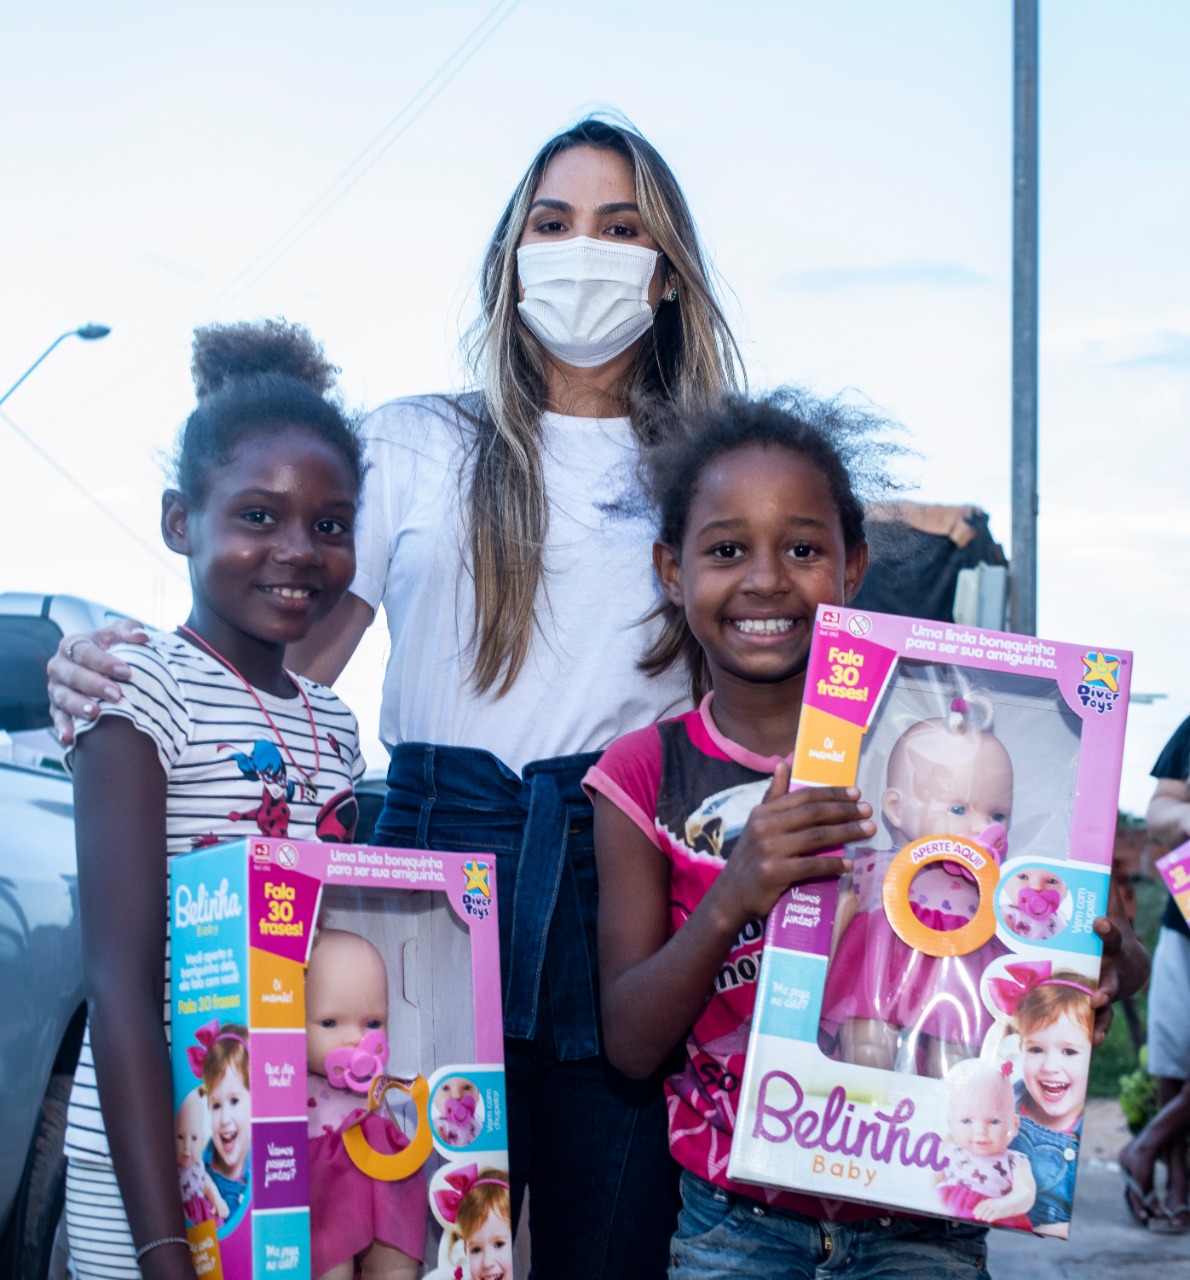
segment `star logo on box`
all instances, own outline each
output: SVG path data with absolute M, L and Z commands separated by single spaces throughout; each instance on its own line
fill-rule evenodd
M 1084 668 L 1083 678 L 1077 686 L 1076 692 L 1083 706 L 1100 714 L 1112 711 L 1120 697 L 1118 676 L 1121 660 L 1118 656 L 1101 651 L 1090 651 L 1081 658 Z
M 1082 659 L 1085 669 L 1084 679 L 1086 683 L 1107 689 L 1112 692 L 1118 692 L 1118 682 L 1117 675 L 1120 661 L 1118 657 L 1100 651 L 1086 654 Z
M 476 892 L 486 898 L 490 897 L 489 876 L 489 865 L 485 862 L 469 861 L 464 864 L 463 869 L 467 877 L 463 892 L 468 893 Z

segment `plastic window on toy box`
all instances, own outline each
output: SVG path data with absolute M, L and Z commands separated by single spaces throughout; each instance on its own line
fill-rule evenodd
M 348 1280 L 358 1273 L 368 1280 L 406 1280 L 430 1274 L 456 1275 L 453 1259 L 469 1246 L 457 1225 L 460 1184 L 480 1181 L 481 1170 L 507 1191 L 504 1151 L 470 1167 L 467 1148 L 486 1149 L 482 1138 L 493 1097 L 482 1069 L 475 1069 L 475 1017 L 470 934 L 441 893 L 430 891 L 371 892 L 336 886 L 325 891 L 306 976 L 306 999 L 312 1276 Z
M 822 1008 L 819 1045 L 831 1057 L 869 1067 L 942 1078 L 957 1061 L 978 1056 L 994 1019 L 980 982 L 989 966 L 1039 938 L 1059 936 L 1071 917 L 1071 893 L 1065 876 L 1079 756 L 1081 723 L 1049 679 L 901 660 L 861 748 L 857 782 L 881 827 L 872 845 L 853 847 L 854 872 L 842 881 Z M 960 862 L 931 849 L 930 838 L 961 837 L 970 855 Z

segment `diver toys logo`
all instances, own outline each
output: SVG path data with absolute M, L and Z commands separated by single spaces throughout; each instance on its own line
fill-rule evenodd
M 1084 706 L 1101 714 L 1114 710 L 1119 699 L 1118 674 L 1121 660 L 1118 656 L 1099 651 L 1091 651 L 1081 657 L 1084 668 L 1083 678 L 1077 686 L 1077 695 Z
M 490 870 L 487 861 L 469 860 L 463 866 L 466 882 L 462 896 L 462 904 L 467 914 L 481 920 L 486 918 L 491 908 L 491 894 L 489 880 Z

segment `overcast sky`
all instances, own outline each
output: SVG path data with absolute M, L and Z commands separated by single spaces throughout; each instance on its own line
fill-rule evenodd
M 825 394 L 848 388 L 904 423 L 924 460 L 915 470 L 922 499 L 980 503 L 1005 545 L 1010 537 L 1011 0 L 734 4 L 684 0 L 560 7 L 537 0 L 446 0 L 433 6 L 397 0 L 205 0 L 191 4 L 14 0 L 0 11 L 0 393 L 63 331 L 94 319 L 114 328 L 103 343 L 65 342 L 0 411 L 0 589 L 76 592 L 170 627 L 186 612 L 187 580 L 156 532 L 163 455 L 192 404 L 187 352 L 193 324 L 278 314 L 307 324 L 343 370 L 342 387 L 353 406 L 462 385 L 457 338 L 472 313 L 476 267 L 499 210 L 540 142 L 594 107 L 621 110 L 660 148 L 682 181 L 720 273 L 754 388 L 798 380 Z M 1185 639 L 1190 629 L 1187 411 L 1190 406 L 1190 164 L 1190 6 L 1171 0 L 1124 6 L 1107 0 L 1041 0 L 1041 480 L 1039 632 L 1051 638 L 1136 651 L 1134 688 L 1170 696 L 1132 711 L 1122 803 L 1143 812 L 1153 757 L 1190 705 Z M 375 731 L 382 641 L 372 635 L 341 685 L 380 763 Z M 70 477 L 126 527 L 99 511 Z

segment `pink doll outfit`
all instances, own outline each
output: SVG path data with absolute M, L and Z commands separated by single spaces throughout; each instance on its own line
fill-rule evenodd
M 184 1168 L 179 1168 L 179 1183 L 184 1212 L 189 1223 L 194 1225 L 210 1220 L 214 1217 L 214 1212 L 204 1193 L 205 1169 L 201 1161 Z
M 999 1199 L 1011 1190 L 1020 1171 L 1029 1167 L 1028 1158 L 1011 1149 L 997 1155 L 975 1155 L 953 1144 L 946 1144 L 942 1150 L 949 1160 L 939 1190 L 941 1202 L 951 1216 L 974 1221 L 975 1207 L 988 1199 Z M 998 1220 L 997 1226 L 1033 1230 L 1027 1214 L 1022 1213 Z
M 311 1211 L 311 1274 L 317 1277 L 368 1249 L 377 1240 L 422 1261 L 428 1213 L 428 1194 L 423 1170 L 393 1182 L 372 1179 L 353 1163 L 342 1142 L 343 1131 L 362 1117 L 362 1131 L 370 1147 L 382 1154 L 396 1154 L 410 1144 L 384 1109 L 366 1112 L 359 1096 L 331 1086 L 327 1078 L 308 1074 L 309 1192 Z M 339 1073 L 328 1054 L 328 1071 L 351 1078 L 350 1063 Z
M 915 1030 L 948 1043 L 973 1044 L 981 1042 L 994 1021 L 979 995 L 980 977 L 989 964 L 1009 950 L 995 937 L 975 951 L 959 957 L 932 957 L 914 949 L 896 934 L 884 913 L 882 893 L 883 880 L 898 850 L 861 849 L 854 851 L 853 888 L 857 897 L 857 913 L 844 932 L 827 974 L 820 1022 L 833 1038 L 848 1019 L 866 1019 Z M 948 862 L 927 865 L 912 881 L 909 897 L 914 916 L 928 927 L 945 931 L 964 926 L 975 916 L 979 901 L 977 885 Z

